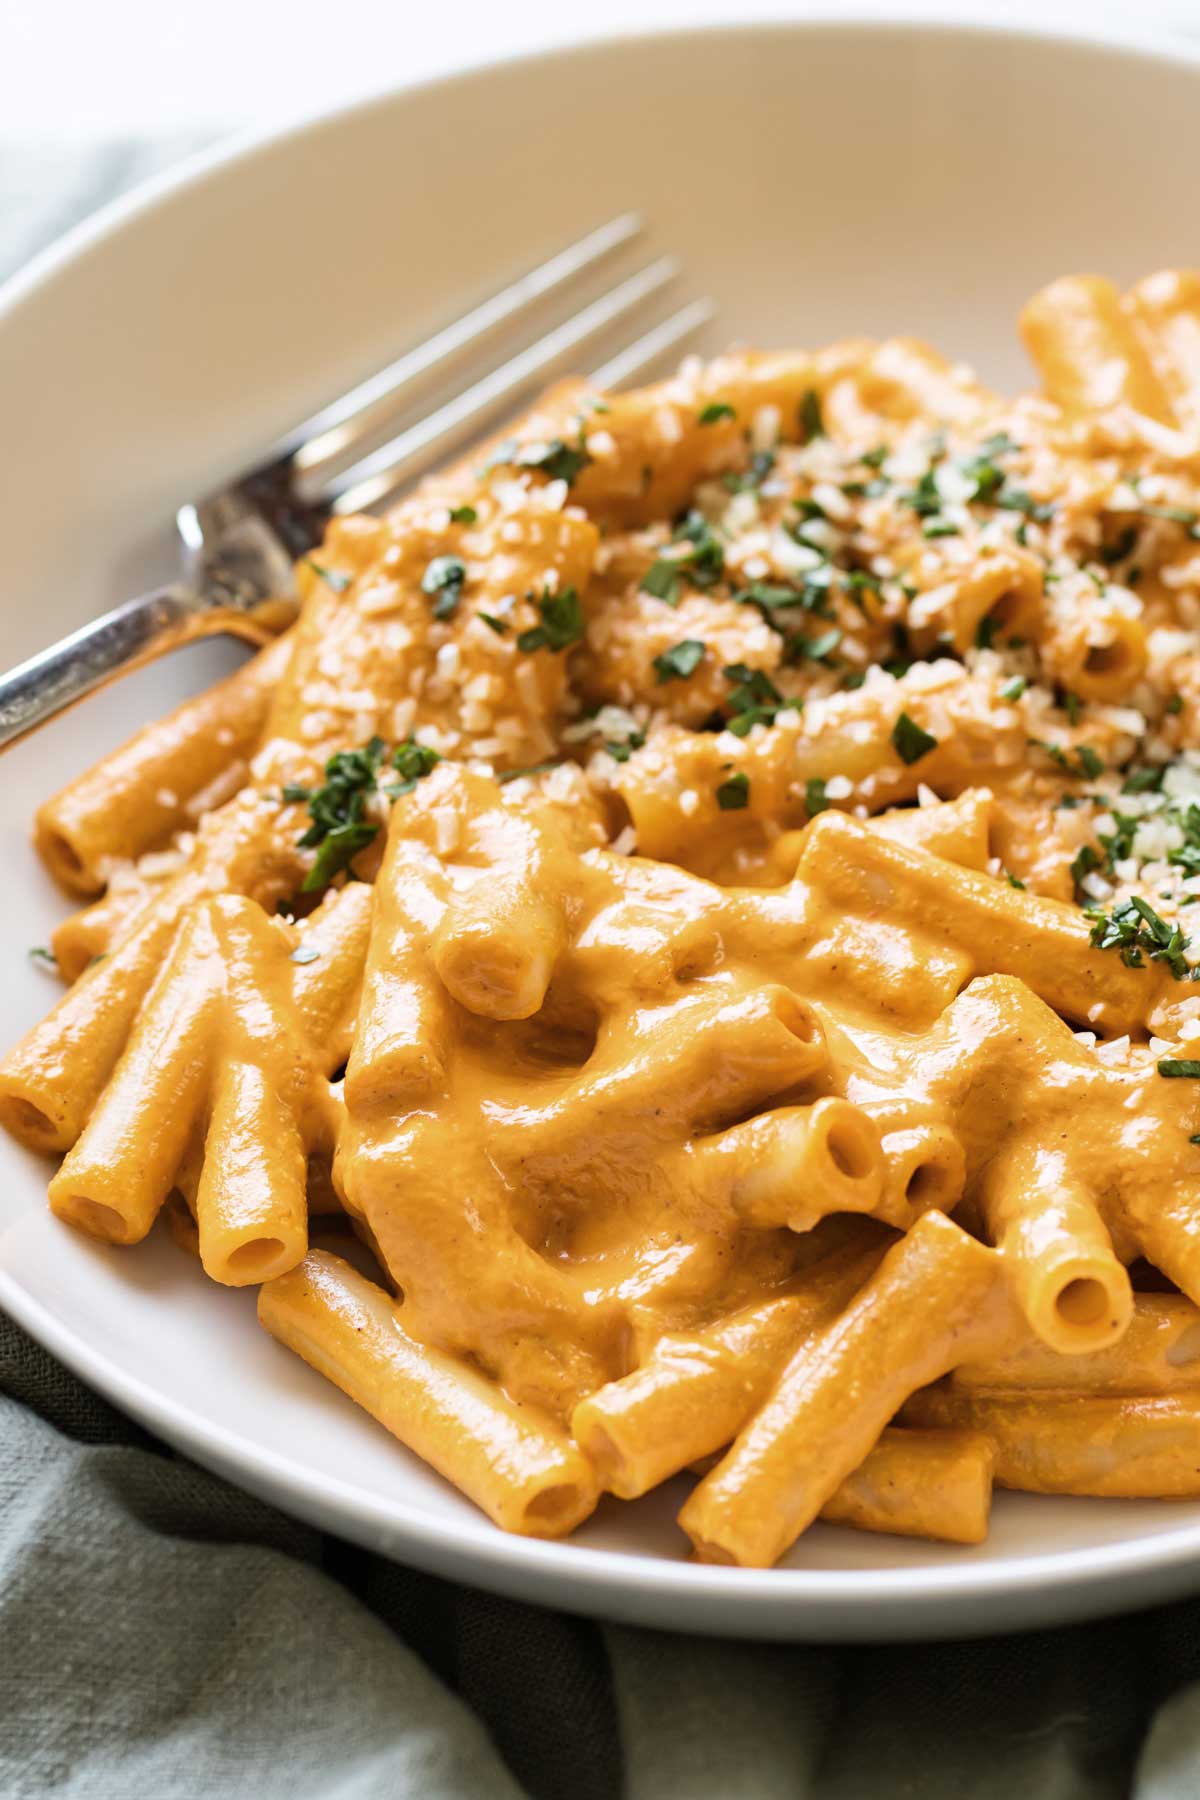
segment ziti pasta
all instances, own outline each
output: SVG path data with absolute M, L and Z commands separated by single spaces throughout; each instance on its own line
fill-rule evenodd
M 339 519 L 297 571 L 302 616 L 287 637 L 44 801 L 35 840 L 50 871 L 86 904 L 52 938 L 66 993 L 0 1065 L 0 1119 L 16 1137 L 61 1159 L 48 1187 L 57 1217 L 116 1244 L 139 1242 L 160 1215 L 218 1283 L 258 1287 L 261 1322 L 510 1531 L 562 1536 L 607 1493 L 631 1500 L 670 1478 L 687 1483 L 679 1520 L 701 1558 L 768 1566 L 815 1520 L 971 1544 L 985 1534 L 993 1482 L 1043 1493 L 1200 1496 L 1200 275 L 1160 273 L 1123 295 L 1095 276 L 1060 279 L 1031 301 L 1021 323 L 1043 390 L 1011 401 L 908 338 L 689 363 L 660 387 L 610 395 L 563 383 L 505 440 L 432 481 L 386 516 Z M 310 1219 L 340 1208 L 375 1278 L 310 1241 Z

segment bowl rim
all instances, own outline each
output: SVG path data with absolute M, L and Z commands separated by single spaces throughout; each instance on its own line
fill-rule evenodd
M 0 1266 L 0 1307 L 75 1374 L 159 1435 L 236 1482 L 242 1472 L 278 1506 L 293 1505 L 311 1519 L 335 1511 L 338 1529 L 376 1546 L 390 1538 L 397 1552 L 453 1560 L 453 1577 L 492 1587 L 555 1583 L 554 1602 L 601 1615 L 621 1612 L 613 1591 L 621 1587 L 673 1605 L 675 1622 L 722 1632 L 750 1621 L 802 1624 L 804 1602 L 828 1616 L 836 1606 L 863 1613 L 876 1629 L 892 1624 L 898 1635 L 930 1635 L 920 1626 L 903 1632 L 901 1615 L 921 1602 L 1025 1597 L 1051 1588 L 1063 1595 L 1089 1594 L 1087 1609 L 1145 1604 L 1147 1591 L 1129 1595 L 1130 1579 L 1192 1563 L 1200 1583 L 1200 1522 L 1122 1542 L 923 1567 L 747 1569 L 668 1561 L 652 1554 L 504 1535 L 484 1517 L 435 1516 L 403 1498 L 383 1498 L 334 1473 L 321 1474 L 227 1426 L 214 1424 L 115 1362 Z M 506 69 L 564 69 L 581 56 L 708 39 L 856 33 L 1017 40 L 1096 51 L 1200 71 L 1200 50 L 1163 28 L 1146 29 L 1109 19 L 1096 24 L 1020 15 L 988 20 L 952 5 L 917 4 L 900 11 L 882 4 L 823 2 L 801 16 L 786 19 L 769 13 L 697 23 L 581 32 L 550 48 L 461 61 L 446 71 L 380 84 L 335 105 L 306 107 L 269 125 L 225 134 L 101 207 L 32 257 L 0 286 L 0 327 L 64 273 L 134 223 L 227 172 L 375 112 L 384 113 L 413 94 L 463 91 Z M 1018 1629 L 1027 1621 L 1014 1606 L 1014 1623 L 998 1629 Z

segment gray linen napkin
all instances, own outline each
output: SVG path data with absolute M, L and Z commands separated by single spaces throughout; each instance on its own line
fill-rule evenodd
M 409 1570 L 299 1525 L 178 1457 L 109 1407 L 0 1315 L 0 1796 L 170 1800 L 252 1795 L 257 1800 L 798 1800 L 1192 1800 L 1200 1794 L 1200 1603 L 1183 1603 L 1103 1624 L 975 1642 L 838 1649 L 725 1643 L 605 1626 L 490 1596 Z M 76 152 L 0 142 L 0 279 L 90 209 L 192 145 L 119 143 Z

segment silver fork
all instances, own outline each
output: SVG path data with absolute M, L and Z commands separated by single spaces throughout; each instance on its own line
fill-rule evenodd
M 506 286 L 338 400 L 278 446 L 260 465 L 203 500 L 183 505 L 175 515 L 183 562 L 178 580 L 115 608 L 0 677 L 0 748 L 10 744 L 108 680 L 189 640 L 225 633 L 262 645 L 294 619 L 292 563 L 318 543 L 331 516 L 378 507 L 493 423 L 510 414 L 545 381 L 574 368 L 578 352 L 631 317 L 677 278 L 680 265 L 670 256 L 652 261 L 373 450 L 380 436 L 407 414 L 422 391 L 636 238 L 644 228 L 638 215 L 629 212 L 608 222 Z M 588 376 L 599 387 L 613 389 L 650 368 L 683 343 L 713 315 L 712 302 L 697 299 L 650 327 Z

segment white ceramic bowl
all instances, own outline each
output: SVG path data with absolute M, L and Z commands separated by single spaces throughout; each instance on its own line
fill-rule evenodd
M 1097 268 L 1122 279 L 1195 258 L 1193 171 L 1200 163 L 1200 59 L 1183 52 L 1003 28 L 854 21 L 711 30 L 615 42 L 518 62 L 394 94 L 199 161 L 82 227 L 0 296 L 0 408 L 8 451 L 0 495 L 0 664 L 6 665 L 168 569 L 173 506 L 249 459 L 277 434 L 504 276 L 612 213 L 636 205 L 722 307 L 709 343 L 812 344 L 854 331 L 920 333 L 1001 383 L 1026 380 L 1013 329 L 1021 299 L 1056 272 Z M 665 1626 L 776 1637 L 883 1638 L 980 1631 L 1078 1617 L 1200 1587 L 1200 1505 L 1081 1502 L 1000 1495 L 988 1544 L 954 1551 L 818 1526 L 773 1573 L 690 1566 L 673 1520 L 678 1492 L 603 1509 L 569 1546 L 507 1539 L 333 1390 L 256 1329 L 252 1295 L 212 1287 L 167 1243 L 110 1251 L 61 1228 L 44 1209 L 45 1167 L 6 1141 L 0 1142 L 0 1302 L 54 1353 L 165 1438 L 284 1508 L 406 1561 L 535 1600 Z M 129 679 L 6 757 L 1 785 L 3 1038 L 12 1039 L 46 1009 L 55 988 L 26 958 L 64 907 L 28 848 L 31 807 L 75 770 L 233 659 L 210 646 Z

